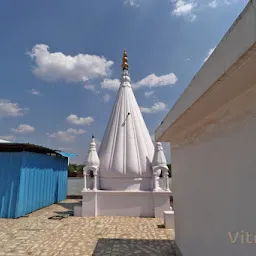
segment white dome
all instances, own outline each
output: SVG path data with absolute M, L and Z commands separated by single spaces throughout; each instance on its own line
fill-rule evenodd
M 87 158 L 85 162 L 85 166 L 88 167 L 98 167 L 100 163 L 96 148 L 96 145 L 94 137 L 92 137 L 90 144 L 89 150 Z

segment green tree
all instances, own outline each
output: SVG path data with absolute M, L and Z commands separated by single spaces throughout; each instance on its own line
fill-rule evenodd
M 84 165 L 80 164 L 81 165 L 77 165 L 76 168 L 76 172 L 79 173 L 83 173 L 83 169 Z
M 75 172 L 75 168 L 73 164 L 69 164 L 68 169 L 69 172 Z
M 73 164 L 69 164 L 68 169 L 68 177 L 76 177 L 76 175 L 75 168 Z

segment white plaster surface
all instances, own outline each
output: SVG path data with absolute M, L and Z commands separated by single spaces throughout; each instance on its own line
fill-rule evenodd
M 164 211 L 164 225 L 166 229 L 174 229 L 174 211 Z
M 133 191 L 141 190 L 145 191 L 150 190 L 152 190 L 152 177 L 137 177 L 139 178 L 119 177 L 120 178 L 114 177 L 110 178 L 100 177 L 100 188 L 103 190 L 124 190 L 128 191 L 135 190 Z
M 256 178 L 256 160 L 255 156 L 256 146 L 256 74 L 255 70 L 256 62 L 256 0 L 248 2 L 247 7 L 222 41 L 213 54 L 169 113 L 164 122 L 157 130 L 157 139 L 171 142 L 172 166 L 172 189 L 174 200 L 176 242 L 180 249 L 183 256 L 208 256 L 223 255 L 227 256 L 256 255 L 256 224 L 255 220 L 256 212 L 255 198 L 256 190 L 255 182 Z M 222 77 L 218 70 L 225 65 L 226 72 Z M 205 94 L 203 88 L 209 88 Z M 217 82 L 213 82 L 213 76 Z
M 67 184 L 68 186 L 67 191 L 67 195 L 82 195 L 83 185 L 84 187 L 84 178 L 82 177 L 76 178 L 78 177 L 68 177 L 68 181 Z M 87 177 L 87 187 L 91 189 L 93 189 L 93 178 L 91 178 Z M 159 187 L 161 188 L 165 187 L 164 186 L 163 182 L 164 184 L 163 178 L 159 178 Z M 172 179 L 170 178 L 168 178 L 169 185 L 169 189 L 172 190 Z
M 255 198 L 256 190 L 255 182 L 256 178 L 256 159 L 254 155 L 256 150 L 256 137 L 255 133 L 256 129 L 256 105 L 254 109 L 254 114 L 232 123 L 229 128 L 220 127 L 222 132 L 213 136 L 203 139 L 198 138 L 194 143 L 178 148 L 173 148 L 172 153 L 173 179 L 173 189 L 175 217 L 176 241 L 184 256 L 195 256 L 206 255 L 210 256 L 221 255 L 229 256 L 252 255 L 256 255 L 256 245 L 253 239 L 253 245 L 246 242 L 242 243 L 240 239 L 240 232 L 247 232 L 254 235 L 256 234 L 256 224 L 255 220 L 256 212 Z M 235 237 L 237 231 L 239 234 L 237 241 L 234 245 L 230 240 L 228 231 Z M 246 100 L 242 104 L 246 104 Z
M 74 208 L 74 216 L 82 216 L 82 205 L 75 205 Z
M 256 0 L 250 0 L 247 6 L 228 31 L 217 46 L 215 50 L 192 80 L 179 99 L 164 119 L 162 124 L 157 129 L 155 135 L 156 141 L 164 141 L 168 142 L 168 135 L 170 126 L 173 125 L 180 116 L 188 111 L 188 110 L 198 99 L 202 95 L 215 83 L 219 81 L 220 77 L 228 73 L 231 67 L 235 65 L 238 60 L 252 47 L 253 47 L 256 41 Z M 219 94 L 212 103 L 215 108 L 220 103 L 218 98 L 222 99 L 224 95 Z M 249 86 L 245 81 L 244 86 Z M 246 75 L 240 77 L 246 79 Z M 232 94 L 231 90 L 228 94 Z M 200 111 L 204 111 L 203 107 Z M 227 101 L 227 98 L 222 100 Z
M 154 153 L 154 146 L 145 123 L 131 87 L 129 74 L 127 70 L 124 70 L 122 74 L 120 86 L 114 106 L 99 150 L 100 165 L 100 169 L 99 173 L 100 177 L 100 187 L 107 190 L 130 190 L 134 182 L 133 178 L 152 178 L 152 161 Z M 152 190 L 152 185 L 143 179 L 142 179 L 141 189 L 146 190 Z M 120 184 L 119 179 L 123 178 L 131 178 Z M 141 183 L 138 179 L 135 183 Z
M 122 216 L 145 217 L 154 217 L 163 218 L 163 212 L 170 209 L 170 200 L 171 192 L 167 192 L 165 191 L 161 192 L 143 191 L 106 191 L 100 190 L 98 191 L 91 191 L 83 192 L 82 216 Z

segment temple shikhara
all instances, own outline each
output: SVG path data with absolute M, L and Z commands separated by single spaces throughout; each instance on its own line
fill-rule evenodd
M 98 154 L 96 148 L 94 137 L 92 137 L 84 171 L 84 184 L 82 206 L 75 207 L 75 216 L 96 216 L 100 215 L 111 216 L 130 216 L 153 217 L 163 217 L 164 211 L 170 210 L 170 200 L 171 192 L 169 188 L 168 169 L 165 156 L 160 141 L 154 145 L 143 118 L 132 89 L 128 69 L 128 59 L 126 51 L 124 51 L 122 65 L 122 73 L 118 93 Z

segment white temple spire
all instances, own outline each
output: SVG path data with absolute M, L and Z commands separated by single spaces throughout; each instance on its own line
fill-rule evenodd
M 154 147 L 133 92 L 131 87 L 130 78 L 128 71 L 128 59 L 127 52 L 124 51 L 122 62 L 122 71 L 120 87 L 118 91 L 116 100 L 99 150 L 100 166 L 100 185 L 103 189 L 112 190 L 128 190 L 136 188 L 142 190 L 150 190 L 152 187 L 152 162 L 154 151 Z M 134 179 L 136 180 L 136 184 L 134 186 Z

